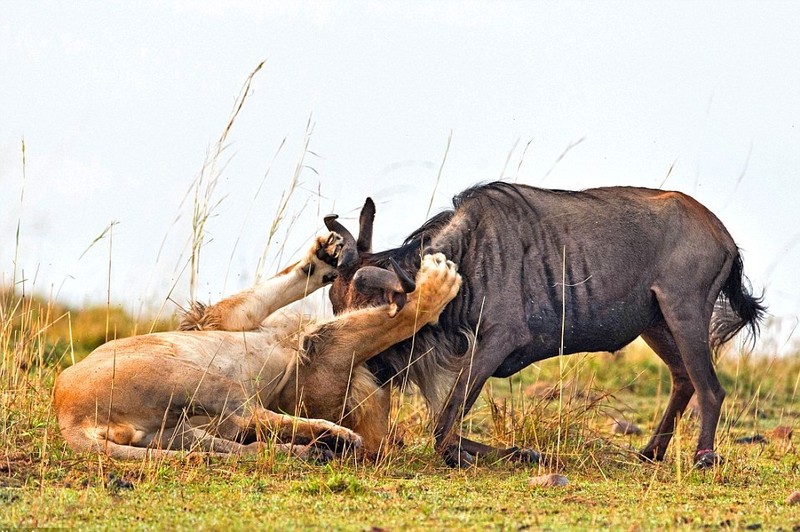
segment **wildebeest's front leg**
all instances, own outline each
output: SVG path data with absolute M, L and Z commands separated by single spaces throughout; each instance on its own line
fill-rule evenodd
M 484 457 L 490 460 L 508 459 L 514 461 L 537 462 L 540 457 L 539 453 L 530 449 L 508 448 L 497 448 L 461 437 L 458 432 L 464 413 L 469 411 L 479 396 L 484 384 L 495 371 L 502 361 L 495 358 L 509 352 L 509 346 L 518 346 L 526 337 L 524 332 L 517 334 L 509 330 L 501 330 L 495 326 L 496 331 L 488 329 L 482 332 L 482 338 L 474 351 L 466 357 L 466 365 L 461 371 L 447 402 L 438 417 L 435 430 L 436 449 L 450 467 L 467 467 L 473 464 L 475 457 Z
M 337 276 L 336 267 L 343 243 L 341 236 L 334 232 L 315 238 L 314 243 L 301 260 L 289 266 L 276 275 L 248 289 L 208 306 L 194 301 L 189 311 L 184 315 L 179 326 L 179 330 L 207 330 L 248 331 L 257 329 L 267 317 L 280 308 L 300 299 L 329 283 Z

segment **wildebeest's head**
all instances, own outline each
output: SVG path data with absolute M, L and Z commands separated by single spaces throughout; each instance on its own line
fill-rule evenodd
M 372 254 L 372 230 L 375 213 L 375 203 L 368 197 L 359 217 L 359 231 L 357 240 L 337 219 L 338 215 L 329 215 L 324 218 L 325 223 L 329 230 L 334 231 L 343 237 L 344 242 L 338 267 L 338 275 L 331 286 L 330 295 L 334 313 L 338 314 L 346 310 L 386 304 L 392 305 L 392 315 L 402 308 L 406 301 L 406 294 L 415 291 L 415 281 L 397 263 L 394 258 L 388 258 L 388 267 L 382 267 Z

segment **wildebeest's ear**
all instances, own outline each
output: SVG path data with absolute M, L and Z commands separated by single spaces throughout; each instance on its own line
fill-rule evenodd
M 371 252 L 372 246 L 372 242 L 373 226 L 376 210 L 374 201 L 368 196 L 361 211 L 359 221 L 359 231 L 357 243 L 357 249 L 359 253 L 367 253 Z
M 338 215 L 332 214 L 324 217 L 324 223 L 329 230 L 338 233 L 343 239 L 343 245 L 337 268 L 342 269 L 347 269 L 355 266 L 358 260 L 358 254 L 356 241 L 352 234 L 341 224 L 337 221 Z

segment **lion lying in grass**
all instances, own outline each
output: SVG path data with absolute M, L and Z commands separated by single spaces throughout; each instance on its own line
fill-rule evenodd
M 266 442 L 274 442 L 277 449 L 303 456 L 331 456 L 330 449 L 361 448 L 368 456 L 377 453 L 388 431 L 385 393 L 362 363 L 392 345 L 415 334 L 425 324 L 435 322 L 445 305 L 457 294 L 461 281 L 454 264 L 440 254 L 425 256 L 415 282 L 390 271 L 367 266 L 359 274 L 359 288 L 366 291 L 385 290 L 390 304 L 353 311 L 322 322 L 280 309 L 332 281 L 343 242 L 335 232 L 318 238 L 302 260 L 256 286 L 211 306 L 193 305 L 181 325 L 181 331 L 141 335 L 108 342 L 57 376 L 54 393 L 55 408 L 62 435 L 73 450 L 103 453 L 115 458 L 134 459 L 192 451 L 221 454 L 255 453 Z

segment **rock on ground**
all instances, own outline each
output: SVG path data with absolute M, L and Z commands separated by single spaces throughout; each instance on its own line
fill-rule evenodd
M 793 433 L 792 427 L 784 426 L 776 426 L 771 432 L 771 434 L 774 438 L 784 440 L 791 440 Z
M 640 428 L 636 425 L 632 423 L 627 422 L 623 420 L 617 420 L 615 419 L 610 422 L 611 429 L 614 434 L 631 435 L 640 435 L 642 432 Z
M 552 473 L 531 478 L 529 481 L 529 485 L 535 487 L 557 487 L 566 486 L 569 482 L 566 476 Z

